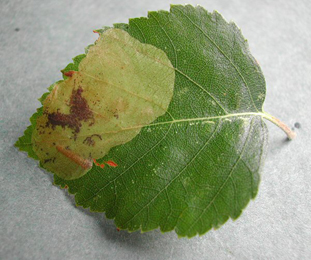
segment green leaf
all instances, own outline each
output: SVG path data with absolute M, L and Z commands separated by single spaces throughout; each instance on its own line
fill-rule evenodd
M 263 112 L 262 108 L 265 95 L 265 80 L 258 64 L 251 54 L 246 41 L 234 23 L 227 23 L 218 12 L 209 13 L 201 7 L 183 6 L 171 6 L 171 11 L 149 12 L 148 18 L 140 18 L 130 19 L 129 24 L 118 24 L 114 27 L 122 29 L 141 42 L 152 45 L 165 52 L 175 70 L 175 81 L 173 97 L 165 114 L 154 121 L 145 125 L 134 139 L 111 149 L 107 155 L 96 162 L 88 173 L 79 179 L 65 180 L 55 175 L 54 182 L 74 194 L 77 205 L 99 212 L 106 212 L 107 218 L 113 218 L 120 229 L 148 231 L 159 227 L 163 232 L 175 230 L 178 235 L 191 237 L 197 234 L 203 234 L 213 227 L 217 228 L 231 218 L 236 219 L 251 199 L 256 197 L 267 140 L 267 131 L 263 117 L 282 127 L 289 137 L 293 137 L 292 132 L 273 117 Z M 23 138 L 29 140 L 35 126 L 35 122 Z M 24 147 L 20 140 L 18 146 L 22 150 L 33 151 L 30 146 Z M 104 36 L 108 28 L 96 31 Z

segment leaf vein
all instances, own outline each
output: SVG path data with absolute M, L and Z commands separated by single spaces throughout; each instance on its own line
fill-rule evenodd
M 206 38 L 217 48 L 222 55 L 226 58 L 236 71 L 244 83 L 248 91 L 248 93 L 255 109 L 257 111 L 258 111 L 250 91 L 248 84 L 240 71 L 237 67 L 233 62 L 218 45 L 213 41 L 211 37 L 207 34 L 194 22 L 192 20 L 190 17 L 180 10 L 179 9 L 175 9 L 177 10 L 189 20 L 197 29 L 201 31 Z
M 249 134 L 248 134 L 243 146 L 243 147 L 239 156 L 238 157 L 231 170 L 227 177 L 214 196 L 210 202 L 206 207 L 203 212 L 199 215 L 196 221 L 195 220 L 191 226 L 189 226 L 188 230 L 191 230 L 195 224 L 196 224 L 198 220 L 202 218 L 203 214 L 207 211 L 218 196 L 218 195 L 224 187 L 231 176 L 233 174 L 234 170 L 239 162 L 240 162 L 242 155 L 244 152 L 250 136 L 250 134 Z M 250 130 L 252 127 L 253 120 L 252 120 L 250 125 L 249 130 L 248 132 L 250 133 Z
M 210 136 L 206 142 L 199 150 L 186 166 L 165 186 L 156 196 L 152 199 L 142 208 L 131 218 L 124 223 L 124 225 L 125 225 L 138 215 L 139 213 L 147 207 L 168 187 L 184 172 L 187 168 L 197 157 L 208 144 L 210 141 L 214 136 L 214 135 L 217 131 L 220 124 L 220 121 L 215 128 L 213 132 Z

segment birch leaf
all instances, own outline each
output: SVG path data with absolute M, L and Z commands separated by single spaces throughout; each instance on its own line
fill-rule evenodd
M 149 12 L 148 17 L 130 19 L 129 24 L 116 24 L 114 27 L 124 31 L 148 48 L 152 44 L 156 49 L 151 53 L 165 53 L 170 62 L 166 61 L 164 54 L 161 70 L 165 71 L 160 80 L 157 76 L 146 79 L 150 84 L 164 82 L 163 93 L 153 102 L 161 106 L 152 106 L 153 110 L 159 107 L 159 112 L 152 119 L 149 114 L 141 123 L 133 114 L 125 119 L 126 127 L 135 128 L 136 132 L 120 145 L 115 143 L 109 147 L 103 146 L 106 155 L 99 159 L 85 175 L 78 179 L 68 180 L 55 175 L 55 183 L 75 195 L 76 204 L 94 211 L 106 212 L 106 217 L 114 219 L 118 228 L 131 231 L 140 230 L 144 232 L 157 228 L 164 232 L 174 230 L 180 236 L 192 237 L 198 234 L 203 234 L 213 227 L 217 228 L 230 218 L 235 219 L 239 216 L 250 200 L 256 196 L 267 142 L 267 129 L 263 119 L 268 119 L 283 129 L 292 140 L 294 133 L 281 122 L 263 111 L 262 107 L 265 97 L 265 80 L 259 65 L 250 53 L 247 43 L 240 31 L 234 23 L 227 23 L 218 12 L 209 13 L 201 7 L 183 6 L 171 6 L 171 11 Z M 32 117 L 32 124 L 16 144 L 22 150 L 26 150 L 30 156 L 35 157 L 30 135 L 37 140 L 36 133 L 40 120 L 38 116 L 51 106 L 50 98 L 47 98 L 42 109 Z M 106 70 L 84 66 L 87 55 L 80 63 L 76 78 L 80 83 L 83 69 L 94 78 L 98 73 L 107 74 Z M 73 139 L 70 149 L 85 158 L 89 155 L 82 150 L 84 139 L 78 139 L 79 131 L 76 138 L 81 143 L 77 147 Z M 116 106 L 116 101 L 121 94 L 129 95 L 121 92 L 116 95 L 103 95 L 112 105 L 111 110 Z M 57 126 L 60 135 L 63 130 L 75 140 L 74 128 Z M 145 69 L 156 73 L 155 65 L 151 62 Z M 129 56 L 128 63 L 135 62 L 137 53 Z M 101 156 L 97 148 L 88 158 Z M 102 36 L 106 35 L 107 28 L 97 31 Z M 71 87 L 68 96 L 78 89 Z M 89 128 L 93 118 L 85 122 Z M 172 97 L 164 92 L 173 90 Z M 174 90 L 170 85 L 174 79 L 175 73 Z M 95 96 L 101 92 L 98 86 Z M 82 80 L 90 80 L 94 83 L 88 76 Z M 57 113 L 54 107 L 50 112 Z M 145 93 L 143 88 L 138 94 Z M 64 82 L 71 82 L 74 77 Z M 94 131 L 97 135 L 101 130 Z

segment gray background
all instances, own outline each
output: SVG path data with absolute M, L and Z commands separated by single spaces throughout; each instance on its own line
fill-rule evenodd
M 229 220 L 222 228 L 191 239 L 178 239 L 174 232 L 163 234 L 157 230 L 145 234 L 117 232 L 113 222 L 101 214 L 75 207 L 73 198 L 52 184 L 52 177 L 37 166 L 39 164 L 12 146 L 29 124 L 28 119 L 39 105 L 37 100 L 50 84 L 62 78 L 60 72 L 76 55 L 84 52 L 84 48 L 97 38 L 91 30 L 117 22 L 126 22 L 129 17 L 146 16 L 148 10 L 169 9 L 169 3 L 179 3 L 174 1 L 137 0 L 133 1 L 107 0 L 90 1 L 80 0 L 70 1 L 0 0 L 0 57 L 1 118 L 0 133 L 1 223 L 0 259 L 192 259 L 311 259 L 311 218 L 310 185 L 311 181 L 310 144 L 311 53 L 311 5 L 311 1 L 234 1 L 230 0 L 200 1 L 187 1 L 192 4 L 199 4 L 211 11 L 216 9 L 228 20 L 234 20 L 242 29 L 243 34 L 249 41 L 251 51 L 261 65 L 267 81 L 267 94 L 265 110 L 288 123 L 292 128 L 297 121 L 301 124 L 297 139 L 288 143 L 283 132 L 269 122 L 270 143 L 258 196 L 255 201 L 251 201 L 242 216 L 236 221 Z

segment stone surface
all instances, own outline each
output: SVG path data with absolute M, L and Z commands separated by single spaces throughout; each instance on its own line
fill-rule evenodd
M 28 120 L 40 103 L 36 101 L 51 83 L 61 79 L 61 71 L 73 57 L 84 52 L 84 48 L 98 37 L 91 30 L 118 22 L 126 22 L 129 17 L 146 16 L 148 10 L 170 9 L 167 1 L 120 1 L 97 0 L 93 1 L 36 1 L 0 0 L 0 88 L 1 92 L 0 113 L 0 206 L 0 259 L 213 259 L 311 259 L 311 227 L 311 164 L 310 160 L 311 150 L 310 134 L 311 128 L 311 101 L 311 50 L 309 25 L 311 21 L 310 12 L 311 4 L 308 0 L 300 1 L 231 1 L 227 0 L 211 1 L 186 1 L 191 4 L 200 4 L 210 11 L 216 9 L 228 20 L 234 20 L 242 29 L 243 34 L 249 41 L 251 51 L 261 65 L 267 81 L 267 94 L 265 110 L 282 120 L 297 131 L 297 139 L 292 142 L 286 141 L 284 133 L 269 122 L 270 143 L 257 199 L 251 202 L 237 221 L 228 221 L 221 229 L 211 231 L 203 236 L 190 239 L 178 239 L 174 232 L 163 234 L 157 230 L 143 234 L 117 231 L 112 221 L 106 219 L 104 215 L 75 207 L 73 198 L 63 191 L 52 185 L 52 176 L 38 167 L 38 163 L 17 150 L 13 145 L 29 124 Z M 169 3 L 181 3 L 176 0 Z

